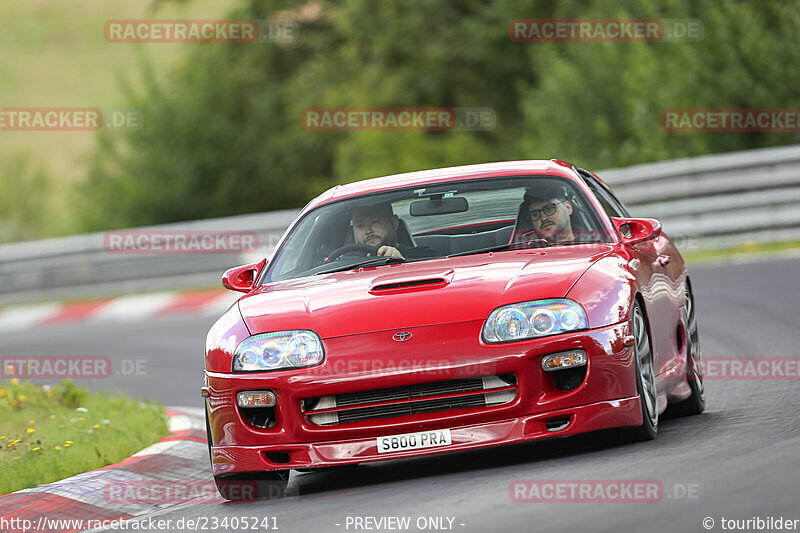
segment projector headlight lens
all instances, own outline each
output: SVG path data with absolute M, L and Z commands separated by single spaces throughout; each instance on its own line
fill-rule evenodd
M 573 330 L 578 328 L 581 322 L 581 316 L 572 309 L 567 309 L 561 312 L 560 320 L 562 327 L 566 330 Z
M 520 340 L 559 334 L 588 328 L 588 321 L 584 310 L 577 302 L 567 299 L 545 299 L 508 305 L 495 309 L 489 316 L 484 324 L 482 334 L 483 340 L 488 343 L 510 342 Z
M 324 359 L 324 352 L 320 338 L 315 332 L 308 330 L 294 330 L 254 335 L 246 339 L 239 344 L 233 359 L 233 372 L 258 372 L 315 366 L 321 363 Z
M 537 309 L 531 318 L 531 322 L 534 332 L 540 335 L 544 335 L 552 331 L 555 324 L 555 317 L 553 313 L 547 309 Z

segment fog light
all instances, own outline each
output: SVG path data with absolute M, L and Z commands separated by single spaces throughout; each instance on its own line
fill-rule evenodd
M 276 398 L 273 392 L 269 391 L 242 391 L 237 394 L 237 402 L 238 406 L 243 408 L 254 407 L 273 407 L 276 403 Z
M 587 357 L 584 351 L 580 350 L 573 350 L 570 351 L 551 354 L 543 358 L 542 362 L 542 366 L 545 371 L 551 371 L 582 366 L 587 364 Z

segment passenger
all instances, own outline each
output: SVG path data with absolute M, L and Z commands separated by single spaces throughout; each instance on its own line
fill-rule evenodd
M 571 218 L 574 208 L 566 196 L 561 186 L 549 186 L 537 187 L 533 190 L 527 189 L 524 199 L 531 224 L 541 238 L 546 239 L 549 243 L 566 242 L 576 240 L 573 232 Z
M 424 246 L 416 246 L 409 244 L 399 244 L 397 235 L 401 220 L 394 214 L 391 205 L 387 201 L 369 206 L 355 208 L 352 217 L 352 223 L 355 242 L 377 247 L 377 255 L 408 258 L 419 258 L 434 257 L 442 255 L 432 249 Z

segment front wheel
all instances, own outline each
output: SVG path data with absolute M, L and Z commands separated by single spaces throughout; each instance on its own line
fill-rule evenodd
M 632 322 L 634 341 L 634 351 L 636 383 L 643 415 L 643 422 L 641 426 L 625 430 L 624 438 L 629 441 L 635 442 L 655 439 L 657 434 L 659 417 L 658 412 L 657 395 L 653 357 L 647 326 L 640 304 L 635 302 L 632 312 Z
M 686 399 L 670 407 L 670 414 L 677 416 L 697 415 L 703 412 L 705 408 L 705 390 L 703 381 L 702 364 L 700 350 L 699 335 L 694 298 L 691 291 L 687 286 L 686 297 L 687 331 L 687 359 L 686 363 L 687 381 L 692 394 Z

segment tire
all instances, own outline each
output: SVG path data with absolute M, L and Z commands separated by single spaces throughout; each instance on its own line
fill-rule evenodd
M 211 444 L 212 440 L 208 415 L 207 406 L 204 410 L 205 419 L 205 423 L 207 435 L 207 442 L 209 458 L 211 466 L 213 467 L 213 462 L 211 459 Z
M 630 442 L 636 442 L 656 439 L 659 419 L 652 350 L 646 320 L 639 303 L 635 301 L 631 315 L 631 319 L 635 343 L 634 345 L 635 377 L 642 410 L 643 422 L 641 426 L 623 430 L 623 440 Z
M 288 484 L 290 470 L 280 470 L 276 471 L 269 471 L 242 473 L 220 476 L 214 475 L 214 481 L 218 492 L 223 498 L 232 501 L 262 500 L 279 498 L 283 497 Z M 209 457 L 211 461 L 211 433 L 207 410 L 205 416 Z
M 686 368 L 688 384 L 692 392 L 688 398 L 680 402 L 670 406 L 670 414 L 674 416 L 690 416 L 702 413 L 705 408 L 705 390 L 701 365 L 702 360 L 700 350 L 699 334 L 696 313 L 696 307 L 691 289 L 687 285 L 686 298 L 687 326 L 687 359 Z

